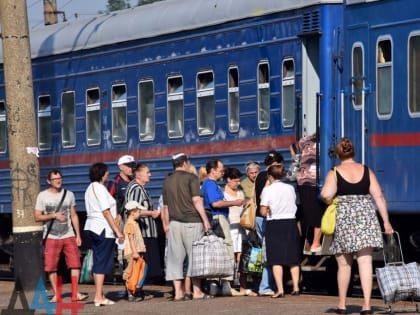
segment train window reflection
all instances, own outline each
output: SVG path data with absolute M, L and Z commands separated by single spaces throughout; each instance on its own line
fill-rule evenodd
M 232 132 L 237 132 L 239 129 L 239 75 L 237 67 L 230 67 L 228 74 L 228 93 L 229 97 L 228 99 L 229 115 L 228 120 L 229 118 L 229 130 Z
M 283 61 L 282 93 L 282 119 L 284 127 L 291 127 L 294 125 L 295 117 L 295 67 L 293 59 L 287 59 Z
M 393 95 L 392 90 L 393 85 L 392 82 L 392 49 L 391 40 L 387 39 L 378 41 L 377 50 L 377 110 L 378 116 L 383 118 L 387 118 L 391 115 L 392 111 L 392 99 Z
M 214 134 L 215 118 L 215 108 L 214 85 L 214 77 L 213 72 L 204 72 L 202 73 L 198 73 L 197 78 L 197 120 L 199 136 L 200 135 Z
M 362 92 L 364 85 L 364 61 L 363 50 L 360 45 L 356 45 L 353 47 L 352 60 L 352 94 L 353 106 L 357 108 L 362 106 L 363 97 Z
M 0 101 L 0 153 L 4 153 L 6 152 L 7 140 L 6 141 L 7 137 L 6 112 L 5 103 L 2 99 L 2 101 Z
M 123 143 L 127 141 L 127 98 L 126 85 L 124 84 L 112 85 L 112 139 L 114 143 Z
M 260 129 L 264 130 L 269 128 L 270 116 L 270 80 L 269 65 L 267 62 L 263 62 L 258 65 L 258 124 Z
M 183 84 L 183 80 L 181 76 L 168 78 L 167 95 L 167 111 L 168 133 L 168 138 L 179 138 L 183 136 L 183 128 L 184 120 L 183 111 L 184 103 Z
M 154 110 L 155 106 L 154 87 L 154 81 L 150 80 L 140 82 L 138 87 L 139 101 L 139 119 L 140 141 L 147 141 L 155 139 L 155 117 Z
M 66 92 L 62 94 L 61 104 L 62 104 L 61 108 L 62 130 L 62 144 L 64 148 L 74 147 L 75 145 L 76 132 L 75 123 L 75 95 L 74 90 L 70 92 Z
M 411 36 L 409 40 L 409 75 L 408 81 L 409 95 L 409 110 L 411 114 L 420 115 L 420 68 L 419 64 L 420 58 L 420 35 L 418 34 L 415 36 Z
M 100 144 L 101 136 L 101 125 L 100 108 L 99 89 L 97 88 L 87 90 L 86 95 L 86 130 L 87 142 L 88 146 Z
M 43 95 L 38 97 L 38 141 L 40 150 L 46 150 L 51 148 L 52 135 L 51 134 L 51 100 L 49 95 Z

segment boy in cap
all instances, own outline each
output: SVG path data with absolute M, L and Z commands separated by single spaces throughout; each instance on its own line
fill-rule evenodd
M 140 216 L 140 211 L 145 209 L 138 202 L 134 201 L 129 201 L 125 206 L 126 211 L 127 219 L 124 229 L 125 238 L 126 240 L 124 250 L 124 259 L 128 261 L 128 264 L 123 273 L 123 280 L 126 281 L 129 276 L 132 269 L 133 262 L 141 256 L 143 258 L 146 249 L 142 235 L 139 226 L 137 222 Z M 133 302 L 137 301 L 141 301 L 145 298 L 142 296 L 136 297 L 129 291 L 127 286 L 128 301 Z

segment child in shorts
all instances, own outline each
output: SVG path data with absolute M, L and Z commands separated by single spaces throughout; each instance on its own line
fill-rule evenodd
M 128 201 L 125 207 L 127 214 L 127 220 L 124 229 L 126 243 L 124 249 L 124 258 L 128 263 L 127 267 L 124 270 L 122 279 L 126 281 L 130 274 L 132 267 L 133 262 L 140 257 L 143 257 L 146 250 L 145 244 L 137 221 L 140 216 L 140 212 L 143 207 L 139 203 L 135 201 Z M 140 301 L 144 299 L 142 296 L 136 297 L 127 289 L 128 297 L 128 301 L 132 302 L 136 301 Z

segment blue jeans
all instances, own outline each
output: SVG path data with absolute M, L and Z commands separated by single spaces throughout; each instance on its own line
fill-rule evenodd
M 258 291 L 259 294 L 262 294 L 266 292 L 271 290 L 275 292 L 277 291 L 272 271 L 272 267 L 270 266 L 264 266 L 261 280 Z M 264 238 L 266 226 L 266 219 L 263 217 L 256 217 L 256 231 L 260 239 L 263 240 Z M 263 248 L 264 256 L 265 258 L 265 242 L 262 243 L 264 243 Z

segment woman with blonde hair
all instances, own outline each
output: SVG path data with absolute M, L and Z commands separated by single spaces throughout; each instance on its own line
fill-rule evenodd
M 336 154 L 341 163 L 333 170 L 328 172 L 321 194 L 322 199 L 329 205 L 335 196 L 339 197 L 336 212 L 336 226 L 330 250 L 336 255 L 338 267 L 337 277 L 339 294 L 339 299 L 336 314 L 346 314 L 346 295 L 350 279 L 353 256 L 356 254 L 364 300 L 360 315 L 372 314 L 370 302 L 372 286 L 372 253 L 374 248 L 381 248 L 383 244 L 381 229 L 376 213 L 375 207 L 371 199 L 373 198 L 383 221 L 385 233 L 389 234 L 393 233 L 393 229 L 389 221 L 386 202 L 380 186 L 374 173 L 365 165 L 358 163 L 354 160 L 355 152 L 352 142 L 344 136 L 335 148 Z

